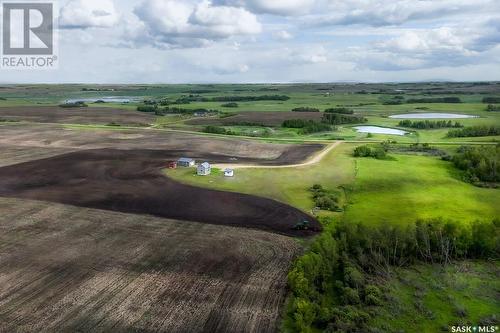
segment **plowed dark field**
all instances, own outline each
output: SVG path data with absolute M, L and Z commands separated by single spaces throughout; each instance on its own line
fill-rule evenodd
M 36 201 L 0 197 L 0 332 L 150 332 L 188 333 L 239 332 L 266 333 L 276 332 L 285 295 L 286 275 L 291 261 L 300 251 L 298 243 L 293 238 L 264 231 L 236 228 L 100 210 Z
M 148 125 L 154 123 L 155 116 L 150 114 L 133 111 L 119 109 L 87 107 L 81 108 L 62 108 L 55 106 L 39 106 L 35 107 L 0 107 L 0 119 L 35 122 L 40 123 L 56 123 L 79 124 L 104 124 L 114 123 L 122 125 Z
M 162 175 L 160 169 L 165 166 L 167 160 L 177 157 L 178 153 L 159 150 L 129 150 L 102 149 L 81 151 L 0 168 L 0 196 L 40 200 L 130 213 L 147 214 L 188 221 L 262 229 L 289 235 L 306 235 L 320 230 L 320 225 L 315 219 L 292 207 L 272 200 L 248 195 L 197 188 L 178 183 Z M 296 231 L 293 227 L 304 219 L 311 221 L 311 231 Z M 205 158 L 215 163 L 228 161 L 228 157 L 208 153 Z
M 323 113 L 319 112 L 272 112 L 262 111 L 260 112 L 241 112 L 233 116 L 222 118 L 201 118 L 187 121 L 188 124 L 195 125 L 219 125 L 223 126 L 251 124 L 266 126 L 281 126 L 285 120 L 295 119 L 312 120 L 321 121 Z

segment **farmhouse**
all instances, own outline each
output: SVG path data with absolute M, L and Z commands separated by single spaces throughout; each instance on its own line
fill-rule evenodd
M 191 167 L 195 165 L 195 160 L 190 158 L 181 158 L 177 161 L 177 165 L 183 167 Z
M 232 169 L 228 169 L 230 168 L 224 170 L 224 176 L 227 177 L 234 177 L 234 170 Z
M 211 166 L 209 163 L 205 162 L 201 164 L 200 164 L 197 169 L 197 174 L 201 176 L 211 175 Z

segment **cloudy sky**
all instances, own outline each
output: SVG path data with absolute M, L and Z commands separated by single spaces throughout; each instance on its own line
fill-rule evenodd
M 68 83 L 180 83 L 309 82 L 362 81 L 366 82 L 440 80 L 500 80 L 500 0 L 183 0 L 60 0 L 59 5 L 59 69 L 55 71 L 0 71 L 0 82 Z

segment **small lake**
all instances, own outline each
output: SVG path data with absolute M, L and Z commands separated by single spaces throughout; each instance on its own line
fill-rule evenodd
M 97 97 L 93 98 L 78 98 L 68 99 L 63 102 L 66 103 L 70 103 L 83 102 L 94 103 L 98 101 L 102 101 L 108 103 L 130 103 L 136 101 L 140 100 L 139 99 L 138 97 Z
M 468 115 L 464 114 L 442 113 L 409 113 L 407 114 L 402 114 L 390 116 L 390 118 L 397 119 L 457 119 L 476 118 L 477 116 Z
M 382 134 L 395 135 L 403 136 L 409 132 L 407 132 L 402 130 L 390 128 L 375 126 L 357 126 L 353 128 L 355 129 L 361 133 Z

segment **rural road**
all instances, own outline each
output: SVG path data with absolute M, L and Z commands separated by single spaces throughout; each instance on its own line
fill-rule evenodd
M 318 163 L 331 151 L 340 145 L 343 141 L 337 141 L 334 143 L 330 144 L 324 149 L 318 153 L 314 155 L 306 161 L 302 163 L 297 164 L 283 165 L 272 166 L 249 164 L 224 164 L 226 163 L 215 164 L 211 165 L 215 168 L 223 169 L 228 168 L 236 169 L 249 168 L 262 168 L 266 169 L 289 168 L 293 168 L 313 165 Z

